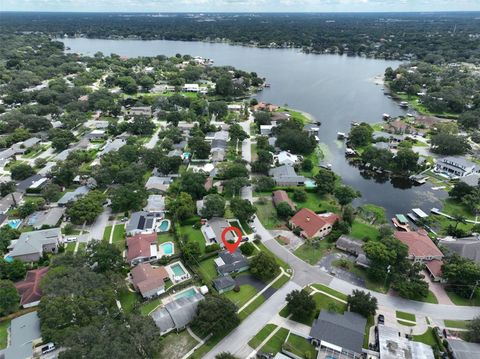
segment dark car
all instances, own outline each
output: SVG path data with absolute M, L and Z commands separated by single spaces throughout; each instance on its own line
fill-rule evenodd
M 383 325 L 385 321 L 384 315 L 380 314 L 379 316 L 378 314 L 378 324 L 382 324 Z

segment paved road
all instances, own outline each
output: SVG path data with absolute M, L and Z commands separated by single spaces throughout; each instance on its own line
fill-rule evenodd
M 108 207 L 104 207 L 104 211 L 98 216 L 94 223 L 90 226 L 89 233 L 89 240 L 102 240 L 104 231 L 108 223 L 109 217 L 111 214 L 111 209 Z
M 295 289 L 301 288 L 296 284 L 292 282 L 288 282 L 257 309 L 255 313 L 246 318 L 242 323 L 218 344 L 208 353 L 203 357 L 206 359 L 214 359 L 216 355 L 222 352 L 229 352 L 240 358 L 245 358 L 251 353 L 251 349 L 247 344 L 249 340 L 281 310 L 285 304 L 285 295 Z

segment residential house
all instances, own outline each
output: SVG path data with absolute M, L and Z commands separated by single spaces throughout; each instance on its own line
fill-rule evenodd
M 379 324 L 375 329 L 376 339 L 379 349 L 380 359 L 434 359 L 435 357 L 431 346 L 423 343 L 411 340 L 400 334 L 398 328 L 394 328 Z
M 117 138 L 112 141 L 108 139 L 102 150 L 97 155 L 97 157 L 101 157 L 108 153 L 117 151 L 126 144 L 126 140 L 121 138 Z
M 437 125 L 442 122 L 446 122 L 446 120 L 437 117 L 431 116 L 417 116 L 414 121 L 415 125 L 423 128 L 432 129 L 436 128 Z
M 127 238 L 127 262 L 133 266 L 139 263 L 153 261 L 159 259 L 158 247 L 157 242 L 157 237 L 156 233 L 149 233 L 147 234 L 137 234 L 133 236 Z
M 218 217 L 214 217 L 210 219 L 203 225 L 202 224 L 201 231 L 203 234 L 206 241 L 207 245 L 216 243 L 223 247 L 224 247 L 222 240 L 222 233 L 224 229 L 231 226 L 229 222 L 226 219 Z M 228 241 L 231 240 L 236 241 L 236 234 L 232 231 L 228 231 L 224 238 Z
M 218 254 L 218 258 L 214 259 L 215 266 L 217 271 L 220 276 L 224 276 L 239 273 L 245 271 L 249 269 L 249 264 L 247 259 L 242 255 L 240 251 L 235 251 L 231 253 L 227 251 L 223 251 Z
M 139 291 L 143 298 L 150 298 L 155 297 L 165 292 L 165 281 L 169 279 L 168 273 L 163 266 L 159 267 L 154 267 L 148 263 L 141 263 L 131 269 L 131 274 L 132 282 L 135 288 L 135 289 Z
M 42 278 L 46 275 L 49 269 L 47 266 L 40 268 L 28 271 L 24 280 L 15 283 L 15 286 L 20 296 L 20 305 L 24 308 L 32 307 L 38 305 L 42 296 L 42 292 L 40 286 L 40 282 Z
M 74 202 L 86 195 L 91 190 L 86 186 L 79 186 L 81 187 L 77 187 L 74 191 L 68 192 L 67 192 L 58 200 L 57 204 L 60 206 L 65 206 L 71 202 Z
M 0 214 L 3 214 L 7 212 L 13 207 L 14 207 L 18 206 L 21 202 L 23 197 L 23 193 L 19 192 L 13 192 L 0 199 Z
M 158 213 L 151 213 L 142 211 L 132 213 L 130 220 L 126 223 L 126 235 L 133 235 L 145 233 L 152 233 L 156 232 L 157 221 L 163 218 L 162 214 Z
M 352 255 L 356 256 L 355 263 L 356 265 L 361 266 L 367 268 L 370 266 L 370 262 L 366 256 L 364 251 L 362 247 L 363 247 L 364 241 L 357 240 L 345 235 L 341 235 L 336 242 L 336 248 L 337 248 Z
M 235 281 L 231 276 L 227 275 L 225 276 L 221 276 L 213 280 L 213 285 L 216 290 L 217 290 L 219 294 L 222 294 L 229 291 L 234 289 L 236 285 Z
M 41 142 L 41 138 L 33 137 L 21 142 L 16 143 L 11 146 L 11 147 L 15 154 L 23 154 L 29 149 L 33 147 Z
M 272 131 L 275 126 L 273 125 L 261 125 L 260 128 L 260 134 L 263 136 L 270 136 L 272 133 Z
M 31 176 L 26 179 L 21 181 L 16 184 L 16 190 L 23 193 L 31 191 L 38 191 L 42 189 L 47 183 L 49 179 L 45 176 L 40 174 L 36 174 Z
M 87 134 L 87 136 L 90 141 L 100 140 L 105 138 L 106 136 L 106 131 L 102 129 L 96 129 Z
M 425 263 L 427 270 L 434 281 L 439 281 L 441 278 L 441 271 L 443 254 L 428 236 L 427 232 L 421 228 L 420 230 L 407 232 L 401 231 L 397 231 L 394 233 L 395 237 L 408 246 L 408 258 L 416 262 L 417 261 Z
M 387 132 L 394 134 L 407 134 L 411 133 L 413 129 L 411 125 L 400 119 L 396 119 L 392 121 L 391 121 L 384 125 L 384 130 Z
M 272 112 L 276 111 L 279 107 L 279 106 L 263 102 L 259 102 L 257 105 L 253 106 L 253 110 L 256 111 L 267 111 Z
M 18 239 L 11 242 L 8 248 L 10 251 L 7 256 L 26 262 L 35 262 L 39 260 L 44 253 L 55 253 L 58 251 L 58 247 L 61 241 L 62 236 L 60 228 L 52 228 L 43 230 L 27 232 L 23 232 Z
M 205 297 L 201 294 L 197 292 L 192 296 L 185 296 L 174 300 L 168 303 L 163 307 L 157 309 L 149 315 L 153 318 L 153 319 L 157 327 L 159 328 L 162 335 L 174 330 L 178 331 L 182 330 L 196 317 L 198 304 Z
M 318 237 L 322 238 L 329 234 L 332 230 L 333 226 L 339 219 L 339 218 L 336 214 L 332 213 L 317 214 L 311 210 L 307 208 L 303 208 L 299 211 L 290 219 L 289 224 L 293 229 L 298 228 L 301 230 L 301 236 L 305 238 L 309 238 Z
M 149 195 L 148 199 L 147 200 L 147 204 L 144 208 L 144 211 L 152 213 L 163 213 L 166 211 L 165 202 L 165 197 L 161 195 Z
M 446 238 L 441 239 L 438 243 L 440 247 L 441 246 L 445 248 L 451 253 L 456 253 L 462 257 L 470 259 L 480 265 L 480 237 L 471 236 L 473 237 L 459 238 L 460 239 Z
M 66 207 L 54 207 L 41 211 L 37 211 L 30 215 L 27 224 L 37 230 L 48 227 L 56 227 L 61 220 L 66 210 Z
M 292 154 L 289 152 L 285 151 L 281 151 L 278 155 L 274 155 L 273 159 L 279 166 L 286 165 L 293 166 L 298 163 L 303 159 L 301 158 L 303 157 Z
M 446 340 L 448 344 L 448 349 L 451 355 L 451 359 L 480 359 L 480 343 L 467 342 L 460 339 L 447 338 Z
M 286 191 L 282 190 L 277 190 L 272 192 L 272 198 L 273 204 L 274 204 L 276 208 L 279 204 L 284 202 L 288 204 L 293 211 L 295 211 L 296 207 L 292 200 L 289 197 Z
M 152 108 L 149 106 L 138 106 L 136 107 L 132 107 L 128 109 L 125 111 L 127 115 L 138 116 L 142 115 L 145 116 L 152 116 Z
M 173 181 L 174 180 L 170 177 L 150 176 L 145 185 L 146 190 L 152 190 L 157 191 L 161 193 L 166 193 L 170 185 Z
M 285 165 L 273 168 L 269 170 L 269 176 L 273 177 L 274 182 L 279 186 L 300 186 L 304 185 L 307 179 L 303 176 L 297 175 L 294 168 L 289 165 Z
M 435 170 L 439 172 L 445 172 L 451 176 L 464 177 L 475 172 L 476 168 L 475 164 L 469 161 L 462 157 L 446 157 L 437 161 L 436 165 Z
M 214 163 L 223 162 L 225 159 L 226 153 L 225 149 L 216 147 L 218 148 L 212 148 L 211 151 L 211 161 Z
M 53 158 L 53 161 L 65 161 L 68 157 L 71 151 L 71 149 L 66 149 L 64 150 L 58 154 Z
M 185 84 L 182 89 L 182 91 L 187 92 L 192 92 L 196 93 L 199 92 L 200 89 L 198 84 Z
M 178 149 L 183 151 L 186 147 L 187 145 L 187 141 L 185 140 L 183 140 L 178 143 L 174 143 L 172 147 L 174 149 Z
M 282 112 L 274 112 L 272 113 L 271 114 L 271 121 L 272 125 L 277 126 L 278 124 L 278 122 L 286 121 L 290 119 L 290 114 Z
M 474 187 L 480 185 L 480 173 L 471 173 L 460 178 L 459 181 L 464 183 L 470 186 Z
M 310 135 L 316 136 L 318 138 L 320 132 L 320 128 L 318 124 L 312 123 L 310 123 L 303 126 L 305 127 L 302 129 Z
M 34 357 L 34 348 L 43 341 L 41 340 L 40 321 L 37 311 L 34 311 L 15 318 L 10 322 L 9 331 L 9 339 L 7 348 L 0 350 L 0 358 L 5 359 L 29 359 Z
M 365 328 L 367 321 L 363 316 L 353 312 L 346 312 L 343 314 L 322 310 L 312 326 L 310 333 L 311 343 L 319 348 L 319 358 L 327 357 L 325 353 L 330 354 L 330 356 L 335 358 L 341 355 L 352 359 L 363 358 L 362 350 Z M 324 356 L 320 356 L 323 352 Z

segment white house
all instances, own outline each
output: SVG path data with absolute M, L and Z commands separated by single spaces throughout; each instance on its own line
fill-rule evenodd
M 281 151 L 279 154 L 274 156 L 274 161 L 275 161 L 280 165 L 288 165 L 292 166 L 300 162 L 302 156 L 298 156 L 290 153 L 286 151 Z

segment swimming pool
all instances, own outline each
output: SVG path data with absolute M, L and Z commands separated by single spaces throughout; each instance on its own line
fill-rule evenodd
M 164 256 L 165 255 L 172 255 L 173 253 L 173 243 L 171 242 L 166 242 L 160 245 L 161 249 L 162 248 Z
M 193 296 L 197 293 L 196 289 L 192 287 L 193 288 L 191 288 L 180 293 L 176 295 L 175 294 L 175 299 L 184 298 L 189 298 Z
M 170 267 L 175 276 L 182 276 L 186 274 L 186 273 L 180 264 L 176 263 L 171 266 Z
M 21 225 L 22 221 L 21 219 L 11 219 L 13 220 L 8 220 L 8 224 L 12 229 L 16 229 Z
M 161 232 L 165 232 L 169 230 L 170 228 L 170 220 L 166 219 L 163 219 L 160 223 L 159 227 L 159 231 Z
M 4 259 L 6 262 L 11 263 L 14 261 L 14 258 L 10 256 L 6 256 Z
M 315 188 L 316 186 L 316 185 L 315 181 L 311 180 L 310 181 L 309 179 L 305 181 L 304 184 L 306 188 Z

